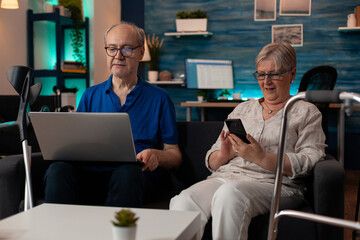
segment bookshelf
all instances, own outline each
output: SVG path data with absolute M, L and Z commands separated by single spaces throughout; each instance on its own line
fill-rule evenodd
M 73 28 L 73 24 L 72 19 L 67 17 L 61 16 L 58 8 L 56 8 L 54 13 L 38 13 L 34 14 L 30 8 L 27 12 L 27 31 L 28 53 L 28 66 L 35 70 L 34 71 L 34 77 L 56 77 L 56 84 L 59 89 L 63 86 L 65 86 L 66 79 L 85 79 L 86 83 L 86 88 L 90 87 L 89 86 L 89 71 L 85 69 L 63 69 L 62 64 L 64 61 L 64 53 L 65 49 L 64 42 L 64 35 L 65 29 L 69 29 Z M 56 45 L 56 64 L 55 69 L 35 69 L 34 68 L 35 65 L 34 48 L 34 21 L 49 21 L 55 23 Z M 89 21 L 86 17 L 83 23 L 83 27 L 85 32 L 85 57 L 86 65 L 89 66 Z

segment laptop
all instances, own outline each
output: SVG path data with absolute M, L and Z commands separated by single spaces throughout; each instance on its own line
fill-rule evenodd
M 83 161 L 106 162 L 130 162 L 137 163 L 136 155 L 131 128 L 129 117 L 127 113 L 89 113 L 67 112 L 30 112 L 29 115 L 44 159 L 55 161 Z

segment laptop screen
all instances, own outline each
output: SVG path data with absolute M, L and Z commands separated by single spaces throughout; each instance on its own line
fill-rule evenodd
M 30 112 L 29 114 L 44 160 L 76 161 L 123 162 L 136 162 L 136 155 L 129 117 L 127 113 L 90 113 L 68 112 Z

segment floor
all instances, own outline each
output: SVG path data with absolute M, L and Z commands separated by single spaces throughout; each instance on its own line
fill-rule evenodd
M 352 222 L 355 218 L 356 203 L 358 187 L 360 176 L 360 171 L 346 171 L 345 191 L 344 212 L 345 216 L 343 217 L 348 220 L 352 220 Z M 352 230 L 345 229 L 344 232 L 344 240 L 351 240 L 352 238 Z M 356 237 L 356 240 L 360 240 L 360 237 Z M 358 217 L 358 221 L 359 221 L 360 217 Z

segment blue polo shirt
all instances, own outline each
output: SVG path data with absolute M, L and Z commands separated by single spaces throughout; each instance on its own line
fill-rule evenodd
M 169 144 L 178 144 L 178 134 L 176 124 L 176 116 L 174 106 L 170 98 L 164 90 L 148 83 L 138 76 L 138 82 L 134 89 L 127 95 L 126 102 L 121 106 L 120 101 L 111 88 L 112 84 L 112 74 L 108 80 L 104 82 L 86 89 L 77 108 L 77 112 L 125 112 L 129 114 L 132 130 L 136 152 L 138 153 L 145 149 L 151 148 L 154 149 L 162 149 L 162 143 Z

